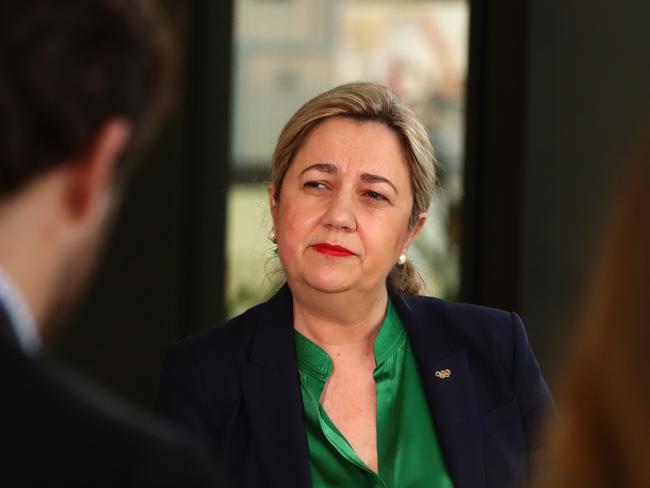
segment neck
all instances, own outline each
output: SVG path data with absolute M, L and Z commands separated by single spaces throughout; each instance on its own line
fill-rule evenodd
M 377 333 L 385 317 L 388 297 L 386 286 L 382 286 L 370 292 L 357 292 L 349 291 L 338 293 L 326 293 L 312 289 L 292 288 L 293 300 L 294 326 L 299 332 L 325 349 L 344 347 L 352 347 L 372 350 Z
M 41 274 L 44 268 L 47 269 L 47 264 L 35 258 L 29 262 L 22 259 L 23 254 L 36 256 L 30 252 L 28 247 L 24 246 L 20 249 L 13 248 L 12 244 L 4 240 L 0 244 L 0 266 L 13 282 L 23 299 L 28 310 L 32 317 L 40 335 L 43 336 L 43 327 L 49 302 L 48 291 L 49 285 L 46 280 L 47 275 Z M 3 232 L 0 225 L 0 234 Z
M 0 265 L 15 284 L 32 316 L 41 336 L 53 292 L 56 288 L 56 284 L 50 278 L 55 275 L 56 263 L 53 257 L 55 244 L 50 225 L 52 221 L 50 213 L 42 211 L 44 207 L 34 195 L 31 188 L 27 188 L 20 194 L 0 204 Z

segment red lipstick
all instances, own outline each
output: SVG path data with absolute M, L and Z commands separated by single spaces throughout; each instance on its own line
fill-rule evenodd
M 343 247 L 336 245 L 332 245 L 324 243 L 319 243 L 312 246 L 317 252 L 330 256 L 341 257 L 353 256 L 355 253 Z

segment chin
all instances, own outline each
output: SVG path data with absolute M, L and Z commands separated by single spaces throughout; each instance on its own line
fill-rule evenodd
M 349 275 L 342 276 L 338 273 L 311 273 L 308 275 L 303 277 L 303 280 L 312 288 L 325 293 L 338 293 L 347 291 L 353 288 L 354 282 Z

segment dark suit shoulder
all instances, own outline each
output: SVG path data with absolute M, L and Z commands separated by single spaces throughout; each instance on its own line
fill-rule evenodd
M 2 453 L 3 476 L 11 481 L 8 486 L 30 486 L 58 484 L 73 486 L 209 486 L 215 479 L 209 461 L 188 439 L 170 428 L 128 407 L 93 385 L 50 360 L 29 358 L 19 353 L 12 352 L 3 356 L 0 378 L 7 394 L 0 407 L 0 429 L 3 433 L 0 443 Z

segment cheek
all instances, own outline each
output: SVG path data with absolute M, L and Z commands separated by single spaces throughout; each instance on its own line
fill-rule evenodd
M 278 209 L 276 224 L 276 235 L 278 242 L 280 257 L 283 262 L 292 260 L 294 256 L 303 251 L 308 244 L 314 224 L 315 219 L 309 217 L 309 215 L 296 206 L 286 205 Z
M 382 277 L 388 274 L 394 265 L 396 261 L 395 257 L 396 253 L 392 246 L 392 242 L 388 242 L 384 240 L 374 238 L 367 241 L 364 245 L 365 250 L 364 269 L 368 276 L 378 276 Z
M 290 267 L 295 257 L 299 252 L 301 239 L 301 232 L 299 228 L 297 230 L 295 225 L 283 225 L 276 231 L 277 235 L 277 242 L 280 259 L 285 267 Z
M 373 256 L 377 261 L 381 261 L 385 260 L 392 261 L 395 254 L 400 254 L 406 233 L 403 229 L 404 225 L 403 220 L 375 218 L 366 220 L 367 225 L 360 226 L 360 235 L 368 256 Z

